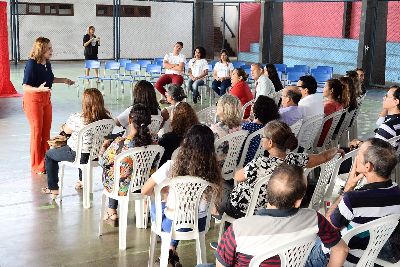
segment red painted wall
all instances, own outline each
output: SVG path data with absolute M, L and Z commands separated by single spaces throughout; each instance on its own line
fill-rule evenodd
M 342 3 L 328 2 L 315 3 L 284 3 L 283 7 L 284 17 L 284 35 L 296 35 L 326 37 L 341 38 L 342 34 L 342 28 L 344 4 Z M 260 4 L 248 3 L 240 4 L 239 41 L 239 51 L 249 51 L 250 43 L 259 42 Z M 400 42 L 400 2 L 388 2 L 388 9 L 387 41 L 392 42 Z M 350 34 L 350 38 L 355 39 L 359 37 L 361 13 L 361 2 L 355 2 L 352 7 L 352 14 Z

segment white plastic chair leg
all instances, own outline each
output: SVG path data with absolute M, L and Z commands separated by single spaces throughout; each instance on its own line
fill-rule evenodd
M 105 214 L 105 210 L 106 196 L 105 194 L 102 194 L 101 201 L 100 217 L 99 224 L 99 236 L 102 236 L 103 232 L 103 219 Z
M 90 208 L 91 204 L 90 199 L 90 184 L 89 182 L 90 178 L 88 177 L 88 173 L 87 168 L 90 168 L 85 166 L 84 166 L 82 170 L 83 178 L 82 176 L 83 188 L 83 207 L 86 209 Z
M 205 235 L 200 233 L 199 236 L 199 237 L 196 241 L 196 248 L 197 264 L 202 264 L 206 262 L 206 254 L 205 239 Z
M 63 185 L 64 171 L 64 166 L 65 168 L 64 164 L 59 164 L 61 165 L 60 168 L 60 174 L 59 182 L 60 184 L 59 189 L 59 193 L 60 203 L 62 200 Z
M 161 244 L 160 263 L 160 267 L 168 267 L 168 261 L 170 244 L 171 240 L 170 235 L 163 235 L 161 238 Z
M 127 224 L 128 206 L 129 202 L 125 200 L 120 200 L 119 203 L 119 249 L 122 250 L 126 250 L 126 240 Z
M 148 219 L 147 207 L 146 203 L 146 199 L 141 199 L 139 200 L 135 200 L 135 207 L 136 223 L 136 227 L 142 229 L 147 229 Z
M 149 258 L 148 267 L 154 267 L 155 259 L 155 252 L 157 241 L 157 234 L 155 232 L 151 231 L 150 240 L 149 254 Z

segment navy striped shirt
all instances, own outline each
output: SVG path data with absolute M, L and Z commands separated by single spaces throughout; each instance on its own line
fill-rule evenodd
M 332 213 L 330 218 L 333 225 L 339 229 L 343 228 L 342 233 L 343 235 L 349 230 L 357 226 L 391 214 L 400 214 L 400 189 L 398 185 L 390 180 L 383 182 L 370 183 L 365 185 L 361 188 L 344 194 L 343 198 L 333 213 Z M 363 233 L 352 238 L 349 243 L 350 251 L 347 258 L 347 261 L 353 263 L 357 263 L 359 258 L 368 244 L 369 240 L 369 233 Z
M 385 118 L 384 122 L 376 129 L 375 134 L 376 132 L 375 137 L 383 140 L 387 141 L 392 138 L 400 135 L 400 114 L 396 114 L 392 115 L 387 115 Z M 398 143 L 395 147 L 395 148 L 397 152 L 398 147 Z

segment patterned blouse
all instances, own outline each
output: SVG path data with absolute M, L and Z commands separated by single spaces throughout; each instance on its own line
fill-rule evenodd
M 106 190 L 110 192 L 113 190 L 114 182 L 114 161 L 116 156 L 122 152 L 135 147 L 135 139 L 122 137 L 119 137 L 114 140 L 99 159 L 99 165 L 103 168 L 102 179 L 103 184 Z M 131 157 L 126 157 L 121 163 L 121 170 L 120 168 L 121 177 L 119 183 L 119 195 L 127 195 L 129 188 L 131 179 L 131 175 L 133 170 L 133 161 Z
M 255 136 L 250 142 L 246 157 L 244 163 L 244 165 L 246 165 L 252 160 L 253 160 L 260 144 L 261 140 L 262 139 L 258 136 Z M 251 122 L 246 122 L 242 124 L 242 129 L 245 130 L 249 131 L 249 134 L 251 134 L 257 131 L 258 130 L 262 129 L 265 125 L 257 123 Z
M 240 126 L 232 128 L 230 128 L 222 122 L 218 122 L 218 123 L 211 125 L 210 128 L 213 132 L 215 137 L 215 141 L 229 134 L 237 131 L 240 130 Z M 222 168 L 223 165 L 229 149 L 229 143 L 230 142 L 226 141 L 220 145 L 216 150 L 217 159 L 219 163 L 221 168 Z
M 246 180 L 237 184 L 233 190 L 230 195 L 230 201 L 233 207 L 244 216 L 249 204 L 251 197 L 253 193 L 254 187 L 259 177 L 264 177 L 271 174 L 275 168 L 285 162 L 290 165 L 296 165 L 301 167 L 305 167 L 307 165 L 309 158 L 308 154 L 302 153 L 288 153 L 284 160 L 276 157 L 271 156 L 269 157 L 261 156 L 256 159 L 254 159 L 246 165 L 244 169 L 244 173 L 246 177 Z M 260 194 L 257 201 L 256 210 L 259 208 L 265 207 L 267 201 L 266 186 L 267 185 L 263 185 L 260 190 Z

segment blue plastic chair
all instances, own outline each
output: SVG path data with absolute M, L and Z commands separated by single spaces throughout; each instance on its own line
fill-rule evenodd
M 138 80 L 146 78 L 142 75 L 141 74 L 141 68 L 139 64 L 135 63 L 127 63 L 125 67 L 125 75 L 120 77 L 120 79 L 122 91 L 123 92 L 125 91 L 124 86 L 125 83 L 130 83 L 131 85 L 131 100 L 133 100 L 133 83 Z
M 331 74 L 330 73 L 322 72 L 316 72 L 316 71 L 312 73 L 312 75 L 315 79 L 317 82 L 317 84 L 321 85 L 325 85 L 326 81 L 330 79 L 331 78 Z
M 110 83 L 110 95 L 111 93 L 111 89 L 113 80 L 114 81 L 119 81 L 120 71 L 120 66 L 121 66 L 120 62 L 114 61 L 107 61 L 105 64 L 104 71 L 104 75 L 103 77 L 99 77 L 99 82 L 100 80 L 103 91 L 104 89 L 104 81 L 109 81 Z M 118 89 L 117 91 L 117 100 L 118 98 Z
M 163 61 L 165 59 L 161 58 L 154 58 L 153 63 L 154 64 L 161 65 L 162 67 Z
M 320 71 L 318 72 L 323 72 L 330 73 L 332 78 L 333 72 L 333 67 L 329 66 L 317 66 L 316 70 Z
M 100 61 L 94 60 L 85 60 L 85 69 L 100 69 L 101 64 Z M 78 80 L 81 79 L 82 81 L 82 87 L 84 90 L 85 86 L 85 80 L 90 81 L 90 82 L 93 80 L 98 80 L 98 77 L 94 75 L 90 75 L 86 76 L 87 75 L 81 75 L 83 76 L 78 76 Z M 81 87 L 77 86 L 77 95 L 79 98 L 79 94 L 80 88 Z M 93 87 L 92 83 L 91 82 L 90 86 Z M 96 86 L 97 88 L 97 85 Z
M 133 61 L 129 59 L 119 59 L 118 63 L 119 62 L 120 63 L 120 67 L 125 68 L 127 63 L 131 63 Z
M 287 67 L 287 65 L 285 64 L 274 64 L 275 67 L 277 71 L 280 71 L 282 73 L 286 73 Z
M 300 77 L 305 75 L 305 72 L 292 71 L 288 71 L 287 74 L 287 80 L 289 85 L 291 85 L 296 84 Z
M 305 65 L 294 65 L 294 67 L 293 67 L 296 71 L 300 72 L 309 73 L 310 69 L 309 66 Z
M 137 60 L 135 63 L 139 64 L 141 67 L 142 68 L 146 69 L 147 65 L 151 64 L 151 60 Z
M 212 69 L 213 69 L 216 63 L 220 61 L 216 60 L 211 60 L 210 62 L 209 60 L 209 65 L 212 65 Z
M 241 61 L 232 61 L 231 64 L 232 62 L 233 66 L 235 69 L 240 68 L 244 65 L 245 65 L 245 62 Z
M 160 65 L 154 64 L 148 64 L 146 68 L 146 76 L 150 82 L 157 78 L 159 78 L 161 75 L 161 71 L 162 69 Z

